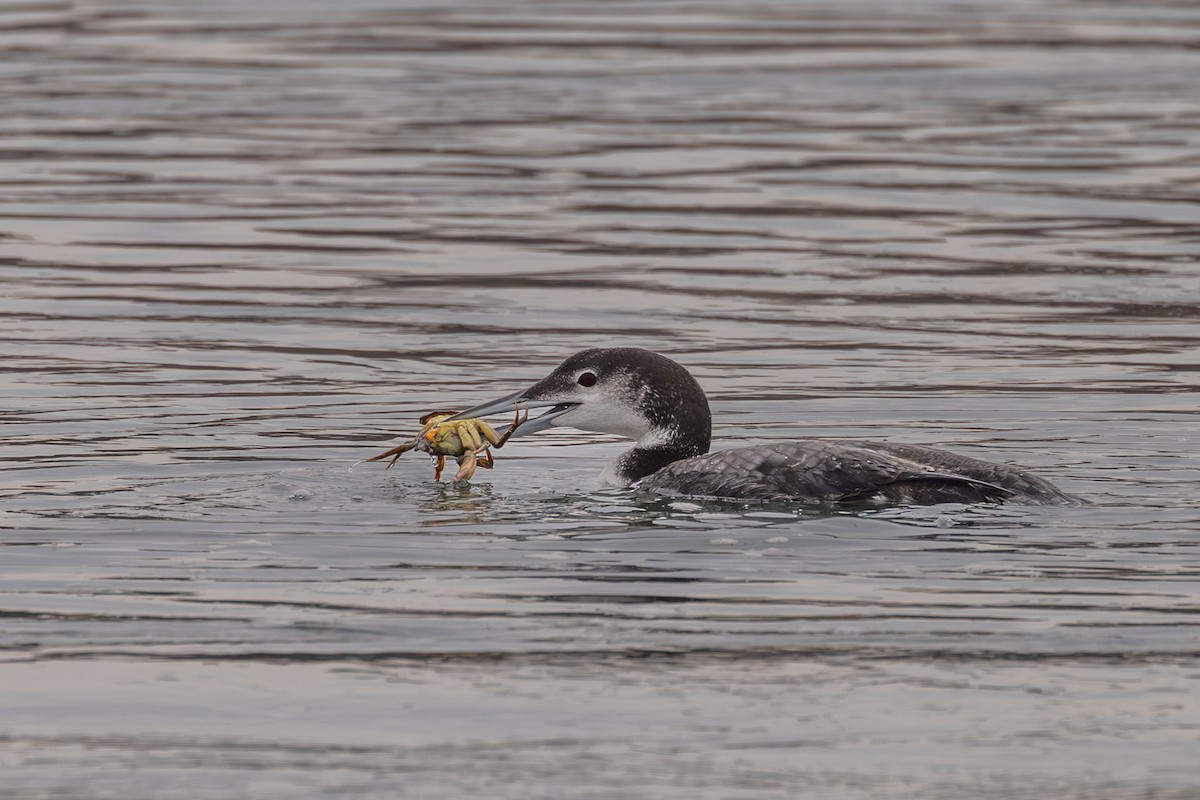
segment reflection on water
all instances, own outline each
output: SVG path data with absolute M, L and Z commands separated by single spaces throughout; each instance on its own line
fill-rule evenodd
M 1 7 L 0 325 L 6 457 L 0 467 L 1 797 L 177 798 L 565 796 L 928 798 L 1194 798 L 1200 643 L 1198 353 L 1196 11 L 1177 4 L 777 4 L 434 4 L 124 0 Z M 572 351 L 597 344 L 650 346 L 685 362 L 711 394 L 717 447 L 802 436 L 887 437 L 1025 465 L 1096 504 L 1085 508 L 939 507 L 845 511 L 667 500 L 596 488 L 596 474 L 623 446 L 610 438 L 560 430 L 515 443 L 469 488 L 432 483 L 427 461 L 411 453 L 390 470 L 362 462 L 428 410 L 520 389 Z

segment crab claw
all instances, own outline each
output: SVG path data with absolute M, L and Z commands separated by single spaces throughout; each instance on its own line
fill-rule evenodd
M 469 481 L 474 475 L 477 469 L 478 461 L 475 452 L 469 451 L 459 459 L 460 467 L 453 480 L 454 482 Z

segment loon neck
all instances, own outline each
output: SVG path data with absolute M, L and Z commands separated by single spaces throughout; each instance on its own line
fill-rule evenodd
M 602 476 L 603 482 L 615 485 L 628 486 L 654 473 L 673 462 L 707 453 L 710 442 L 710 429 L 706 426 L 702 429 L 693 429 L 688 436 L 679 431 L 672 431 L 670 435 L 654 434 L 647 435 L 632 448 L 619 455 L 605 470 Z

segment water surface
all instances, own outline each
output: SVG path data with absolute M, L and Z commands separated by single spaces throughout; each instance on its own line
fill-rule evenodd
M 1179 4 L 1061 3 L 571 3 L 209 2 L 30 2 L 0 8 L 0 407 L 5 457 L 0 465 L 0 798 L 586 797 L 591 798 L 1194 798 L 1200 790 L 1200 501 L 1200 280 L 1198 11 Z M 362 462 L 431 408 L 475 403 L 524 387 L 573 351 L 596 344 L 649 346 L 688 365 L 712 397 L 716 448 L 805 436 L 886 437 L 1024 465 L 1094 503 L 1083 508 L 935 507 L 846 512 L 646 499 L 596 487 L 596 475 L 623 446 L 610 437 L 559 430 L 511 443 L 469 488 L 435 483 L 427 460 L 408 454 L 391 470 Z

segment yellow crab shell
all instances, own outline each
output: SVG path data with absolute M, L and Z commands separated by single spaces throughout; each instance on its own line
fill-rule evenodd
M 494 429 L 479 418 L 459 420 L 443 425 L 443 421 L 454 414 L 443 412 L 435 412 L 420 419 L 425 426 L 417 438 L 416 449 L 434 455 L 440 455 L 458 458 L 469 452 L 476 452 L 487 446 L 496 445 L 501 438 Z

